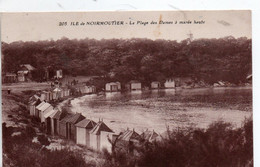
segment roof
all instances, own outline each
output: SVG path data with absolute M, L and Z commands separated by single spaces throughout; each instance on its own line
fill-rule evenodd
M 84 119 L 86 118 L 80 114 L 82 113 L 77 113 L 73 115 L 68 116 L 70 117 L 67 116 L 63 119 L 60 121 L 68 123 L 75 124 Z
M 30 100 L 29 105 L 35 105 L 37 101 L 31 101 Z
M 47 102 L 43 101 L 37 106 L 36 105 L 36 109 L 39 109 L 42 105 L 46 103 Z
M 132 81 L 127 82 L 131 84 L 132 83 L 142 83 L 136 80 L 130 80 Z
M 145 139 L 146 140 L 151 141 L 149 142 L 156 140 L 156 139 L 159 135 L 154 131 L 151 131 L 147 130 L 141 134 L 141 137 Z
M 29 72 L 27 71 L 21 71 L 21 70 L 16 73 L 21 74 L 27 74 Z
M 48 112 L 44 114 L 44 118 L 48 118 L 49 117 L 54 113 L 59 110 L 55 108 L 56 109 L 53 109 Z
M 67 117 L 65 116 L 69 114 L 64 111 L 58 111 L 60 110 L 56 111 L 53 113 L 51 114 L 53 115 L 50 115 L 51 118 L 61 120 L 59 119 L 64 119 L 62 118 Z
M 100 135 L 101 130 L 102 131 L 114 133 L 103 121 L 99 121 L 101 122 L 98 122 L 94 128 L 90 131 L 91 134 Z
M 120 85 L 120 82 L 109 82 L 111 83 L 106 83 L 106 85 Z
M 72 115 L 70 114 L 67 115 L 63 118 L 61 119 L 60 123 L 66 123 L 68 119 L 70 119 Z
M 150 82 L 153 83 L 161 83 L 158 81 L 152 81 L 154 82 Z
M 63 91 L 59 88 L 56 88 L 52 91 L 58 92 L 59 91 Z
M 133 130 L 126 130 L 126 131 L 122 133 L 119 137 L 120 140 L 130 141 L 135 140 L 139 140 L 140 139 L 140 135 L 136 132 Z
M 18 76 L 14 73 L 6 73 L 5 76 Z
M 30 101 L 35 101 L 39 99 L 40 97 L 36 95 L 34 95 L 30 97 L 29 100 Z
M 89 119 L 83 119 L 83 120 L 79 122 L 74 126 L 85 128 L 92 129 L 97 123 Z
M 41 110 L 39 111 L 44 111 L 45 110 L 51 106 L 51 104 L 50 104 L 46 102 L 47 103 L 45 103 L 37 109 Z
M 21 67 L 25 67 L 30 71 L 35 70 L 35 69 L 32 65 L 28 64 L 23 64 L 19 66 Z

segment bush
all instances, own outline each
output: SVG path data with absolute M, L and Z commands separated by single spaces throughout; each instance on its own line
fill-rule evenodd
M 219 166 L 224 167 L 245 167 L 243 166 L 252 167 L 253 165 L 253 135 L 252 126 L 253 128 L 252 120 L 246 120 L 243 127 L 235 129 L 229 123 L 221 122 L 212 123 L 207 129 L 194 129 L 192 128 L 172 131 L 168 131 L 168 137 L 156 142 L 151 143 L 143 142 L 136 148 L 137 154 L 129 154 L 126 152 L 122 152 L 119 150 L 111 154 L 105 151 L 104 152 L 106 162 L 106 166 L 119 166 L 117 165 L 127 166 L 154 167 L 191 167 L 189 166 L 196 167 L 208 166 L 217 167 Z

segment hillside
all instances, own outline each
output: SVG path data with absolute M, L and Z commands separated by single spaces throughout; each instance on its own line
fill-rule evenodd
M 41 76 L 45 68 L 54 69 L 62 69 L 65 75 L 83 75 L 108 76 L 113 72 L 115 79 L 122 82 L 126 82 L 132 79 L 136 79 L 146 83 L 156 80 L 162 81 L 167 78 L 172 77 L 191 77 L 198 80 L 202 80 L 211 84 L 221 80 L 233 83 L 240 83 L 246 81 L 246 77 L 251 71 L 252 62 L 251 43 L 251 39 L 243 38 L 236 39 L 232 37 L 226 37 L 218 39 L 198 39 L 191 42 L 184 40 L 180 42 L 165 40 L 133 39 L 121 39 L 99 40 L 90 39 L 72 40 L 65 38 L 55 41 L 24 42 L 20 41 L 8 44 L 2 42 L 2 52 L 4 56 L 3 61 L 3 72 L 16 72 L 21 64 L 30 64 L 38 69 L 37 75 Z

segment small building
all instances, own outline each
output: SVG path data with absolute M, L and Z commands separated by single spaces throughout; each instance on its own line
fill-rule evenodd
M 56 70 L 56 78 L 59 79 L 63 78 L 63 75 L 62 70 Z
M 60 130 L 59 125 L 60 125 L 59 123 L 62 119 L 68 115 L 65 111 L 54 110 L 56 111 L 54 112 L 49 116 L 51 120 L 51 134 L 54 135 L 59 135 L 59 128 Z
M 36 94 L 34 95 L 29 98 L 29 102 L 38 100 L 39 99 L 41 98 Z
M 41 103 L 40 99 L 36 99 L 38 100 L 33 100 L 29 101 L 28 107 L 30 115 L 33 116 L 37 115 L 36 114 L 36 106 L 37 106 Z
M 17 75 L 17 80 L 20 82 L 24 82 L 29 80 L 32 79 L 32 71 L 36 70 L 35 69 L 34 67 L 29 64 L 24 64 L 20 65 L 20 68 L 17 73 L 18 77 Z
M 77 134 L 76 141 L 77 144 L 86 145 L 84 146 L 90 147 L 90 134 L 89 132 L 93 129 L 96 124 L 97 123 L 93 121 L 88 119 L 83 119 L 83 120 L 79 122 L 75 125 L 76 127 L 77 132 L 75 133 Z
M 153 130 L 154 131 L 149 131 L 148 129 L 141 134 L 141 138 L 145 140 L 145 141 L 152 142 L 156 141 L 158 136 L 160 136 Z
M 44 115 L 51 111 L 52 109 L 53 111 L 53 106 L 50 106 L 52 105 L 46 102 L 47 103 L 43 104 L 40 108 L 39 106 L 39 117 L 41 121 L 41 123 L 44 123 L 45 121 Z
M 79 113 L 77 113 L 73 115 L 70 115 L 66 117 L 60 121 L 60 134 L 68 139 L 70 139 L 76 142 L 76 128 L 75 124 L 76 124 L 86 118 Z
M 87 88 L 87 93 L 90 94 L 97 92 L 96 91 L 96 87 L 92 85 L 93 86 L 86 86 Z
M 43 91 L 42 90 L 40 97 L 41 101 L 45 100 L 45 101 L 49 102 L 49 101 L 53 100 L 53 93 L 51 91 L 47 90 Z
M 40 114 L 39 116 L 40 110 L 39 112 L 40 107 L 42 107 L 46 102 L 47 101 L 43 101 L 38 105 L 37 105 L 35 109 L 35 113 L 34 116 L 38 118 L 40 118 Z
M 117 147 L 122 149 L 126 149 L 125 151 L 132 153 L 134 152 L 134 146 L 140 142 L 141 138 L 141 137 L 134 129 L 132 130 L 127 129 L 127 130 L 122 133 L 118 138 Z
M 106 83 L 105 88 L 106 91 L 110 92 L 114 92 L 121 91 L 121 86 L 120 82 L 109 82 L 111 83 Z
M 129 82 L 125 85 L 125 88 L 128 90 L 141 90 L 142 89 L 142 85 L 141 82 L 133 80 Z
M 18 82 L 23 82 L 27 81 L 26 75 L 29 73 L 22 71 L 18 71 L 17 74 L 17 78 Z
M 56 88 L 52 90 L 52 94 L 53 100 L 57 100 L 63 97 L 63 94 L 62 89 L 57 87 L 58 88 Z
M 109 137 L 112 141 L 112 136 L 114 132 L 102 121 L 99 121 L 93 129 L 89 132 L 90 134 L 90 148 L 100 151 L 104 148 L 111 152 L 111 146 L 112 146 L 108 139 Z
M 17 82 L 17 75 L 14 73 L 7 73 L 5 74 L 3 79 L 4 83 L 13 83 Z
M 159 81 L 155 81 L 151 83 L 151 89 L 158 89 L 162 86 L 161 85 Z
M 173 79 L 167 79 L 164 84 L 164 87 L 167 88 L 175 88 L 176 87 L 175 80 Z
M 50 116 L 58 111 L 58 109 L 57 108 L 53 108 L 47 112 L 45 112 L 43 116 L 45 121 L 45 129 L 47 134 L 51 134 L 52 128 L 51 117 Z
M 62 88 L 62 93 L 64 97 L 70 96 L 70 89 L 67 87 L 62 87 L 61 90 Z

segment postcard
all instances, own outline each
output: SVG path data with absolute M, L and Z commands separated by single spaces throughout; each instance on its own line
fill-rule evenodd
M 131 11 L 103 12 L 41 12 L 1 13 L 2 107 L 2 130 L 3 166 L 86 166 L 109 167 L 153 167 L 182 166 L 186 167 L 217 166 L 229 167 L 240 166 L 253 167 L 252 52 L 252 33 L 251 10 L 227 10 L 225 11 Z

